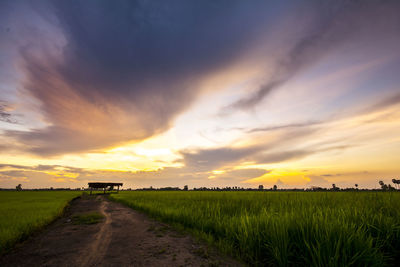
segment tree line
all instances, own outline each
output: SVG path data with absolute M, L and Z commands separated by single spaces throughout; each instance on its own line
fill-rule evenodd
M 358 190 L 358 184 L 354 184 L 355 187 L 347 188 L 340 188 L 333 183 L 331 188 L 327 188 L 323 187 L 313 186 L 309 188 L 278 188 L 277 184 L 270 188 L 266 188 L 265 189 L 263 185 L 259 185 L 258 188 L 247 188 L 235 186 L 229 187 L 205 187 L 193 188 L 192 191 L 279 191 L 342 191 L 351 191 Z M 360 189 L 363 191 L 374 191 L 378 190 L 383 191 L 391 191 L 400 190 L 400 179 L 392 179 L 393 186 L 390 184 L 384 184 L 383 180 L 379 180 L 380 189 Z M 162 191 L 188 191 L 189 189 L 187 184 L 182 189 L 178 187 L 167 187 L 155 188 L 151 186 L 148 188 L 131 189 L 131 188 L 123 189 L 121 190 L 128 191 L 134 190 L 143 191 L 151 191 L 155 190 Z M 57 188 L 49 187 L 51 188 L 29 189 L 32 190 L 88 190 L 83 188 Z M 22 185 L 18 184 L 15 189 L 17 191 L 22 191 Z M 6 189 L 0 188 L 0 190 L 14 190 L 12 189 Z

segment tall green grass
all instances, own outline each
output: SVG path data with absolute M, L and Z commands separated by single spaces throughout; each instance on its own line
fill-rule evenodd
M 1 254 L 17 242 L 26 238 L 33 232 L 41 228 L 53 220 L 62 213 L 63 210 L 70 200 L 82 193 L 78 191 L 0 191 L 0 254 Z
M 400 260 L 400 192 L 229 192 L 154 192 L 132 191 L 109 196 L 131 207 L 140 210 L 164 221 L 180 225 L 216 245 L 225 252 L 232 254 L 251 265 L 265 266 L 376 266 L 391 265 Z

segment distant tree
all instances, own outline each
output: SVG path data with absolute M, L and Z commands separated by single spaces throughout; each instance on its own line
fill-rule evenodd
M 335 185 L 337 184 L 332 184 L 332 189 L 333 191 L 337 191 L 341 189 Z
M 263 185 L 259 185 L 258 189 L 261 191 L 264 189 Z
M 385 191 L 386 191 L 390 188 L 381 180 L 379 181 L 379 185 L 380 185 L 382 190 Z
M 388 190 L 391 191 L 397 190 L 392 186 L 390 185 L 392 184 L 388 184 Z
M 395 185 L 396 188 L 399 189 L 400 182 L 400 178 L 399 180 L 395 179 L 392 179 L 392 181 Z
M 22 189 L 22 185 L 20 184 L 19 183 L 16 187 L 17 192 L 18 191 L 21 191 Z
M 356 189 L 358 190 L 358 184 L 355 184 Z
M 277 185 L 274 185 L 273 188 L 274 191 L 278 190 L 277 189 Z
M 185 185 L 183 190 L 186 191 L 188 191 L 188 185 Z

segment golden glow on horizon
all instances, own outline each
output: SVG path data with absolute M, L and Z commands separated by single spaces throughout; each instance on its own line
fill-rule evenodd
M 244 183 L 257 184 L 263 183 L 272 184 L 277 182 L 280 181 L 286 184 L 293 185 L 300 185 L 308 182 L 311 180 L 307 175 L 306 173 L 301 171 L 295 170 L 281 169 L 277 169 L 267 173 L 260 177 L 255 178 L 244 181 L 242 182 Z
M 269 172 L 261 176 L 242 181 L 241 183 L 255 186 L 259 184 L 272 185 L 281 182 L 287 186 L 301 187 L 312 181 L 311 176 L 319 176 L 331 173 L 335 176 L 325 178 L 326 182 L 354 181 L 362 185 L 359 179 L 375 181 L 378 172 L 384 177 L 389 176 L 398 171 L 398 153 L 400 149 L 398 133 L 400 129 L 400 112 L 394 108 L 353 117 L 349 119 L 342 119 L 327 123 L 323 131 L 318 135 L 318 139 L 304 140 L 303 146 L 327 142 L 328 144 L 334 138 L 339 141 L 338 146 L 344 146 L 349 142 L 354 144 L 348 148 L 324 151 L 302 158 L 284 162 L 265 164 L 255 164 L 251 161 L 239 162 L 235 165 L 210 171 L 207 177 L 210 181 L 218 181 L 219 176 L 224 176 L 230 168 L 235 170 L 263 169 Z M 116 177 L 125 172 L 145 171 L 152 175 L 167 167 L 183 168 L 183 162 L 177 162 L 181 157 L 174 146 L 176 138 L 170 131 L 168 133 L 151 138 L 143 142 L 123 145 L 98 153 L 88 153 L 72 155 L 68 155 L 46 159 L 24 155 L 12 154 L 2 158 L 9 164 L 22 165 L 34 167 L 40 164 L 45 165 L 62 165 L 96 171 L 101 170 L 110 173 L 115 173 Z M 79 173 L 71 171 L 59 167 L 54 170 L 42 172 L 50 176 L 52 180 L 58 183 L 75 183 Z M 33 180 L 25 176 L 13 178 L 13 181 L 29 182 Z M 245 144 L 252 146 L 258 143 L 253 140 Z M 376 139 L 376 135 L 384 137 Z M 176 174 L 177 178 L 184 174 Z M 247 147 L 240 142 L 241 147 Z M 276 132 L 273 136 L 279 136 Z

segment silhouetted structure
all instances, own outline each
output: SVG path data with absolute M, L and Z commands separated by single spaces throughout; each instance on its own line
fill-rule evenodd
M 103 189 L 103 193 L 105 194 L 106 190 L 113 190 L 116 185 L 117 187 L 117 192 L 119 192 L 119 187 L 121 186 L 122 188 L 123 183 L 114 183 L 106 182 L 108 183 L 100 182 L 90 182 L 92 183 L 88 183 L 88 185 L 90 189 L 90 194 L 92 194 L 92 190 L 95 189 Z

